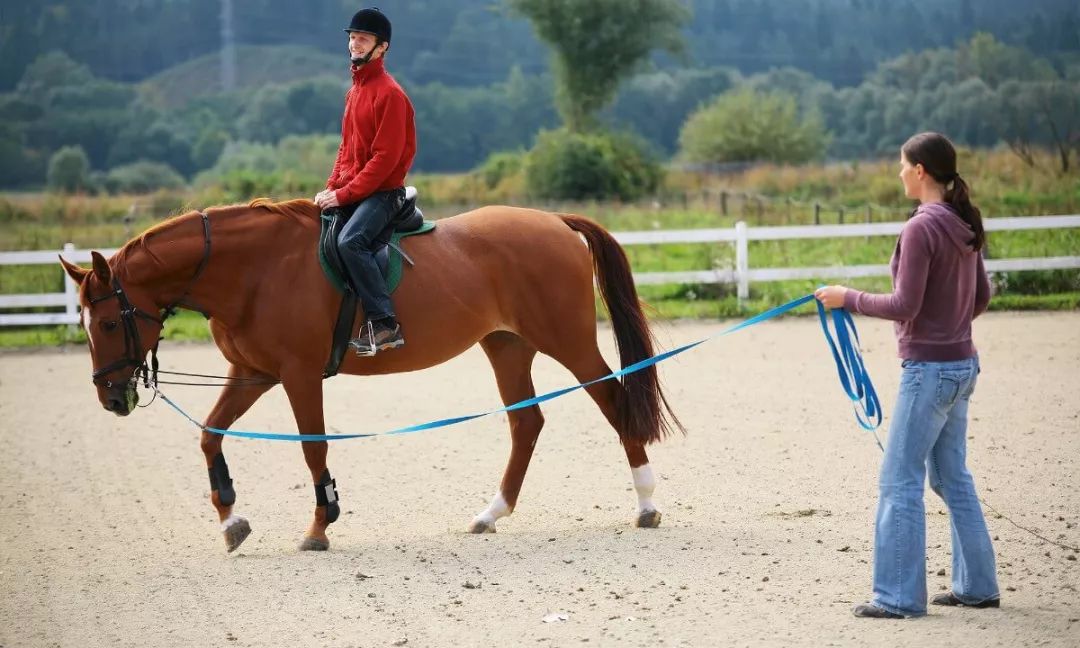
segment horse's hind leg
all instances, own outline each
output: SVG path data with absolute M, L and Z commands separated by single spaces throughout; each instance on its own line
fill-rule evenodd
M 576 349 L 564 344 L 567 339 L 595 340 L 595 329 L 591 326 L 589 331 L 576 338 L 569 336 L 552 345 L 550 355 L 570 370 L 579 381 L 584 383 L 613 373 L 600 353 L 594 342 L 582 342 Z M 661 515 L 652 502 L 652 495 L 655 488 L 655 478 L 643 444 L 632 442 L 622 442 L 629 463 L 638 500 L 636 526 L 646 528 L 659 527 Z M 613 378 L 585 388 L 614 429 L 619 433 L 619 401 L 627 396 L 621 385 Z
M 476 516 L 468 529 L 472 533 L 494 532 L 497 519 L 509 515 L 515 507 L 525 474 L 544 421 L 538 405 L 508 412 L 512 443 L 510 457 L 499 489 L 487 509 Z M 531 375 L 531 366 L 537 350 L 523 339 L 512 333 L 499 331 L 487 335 L 480 343 L 494 369 L 501 398 L 506 405 L 534 397 L 535 391 Z
M 211 501 L 218 513 L 227 550 L 231 553 L 249 536 L 251 529 L 246 519 L 233 513 L 232 508 L 235 501 L 235 493 L 226 463 L 221 450 L 223 436 L 203 430 L 200 445 L 206 460 L 211 487 Z M 246 380 L 268 378 L 232 364 L 228 376 L 237 383 L 223 387 L 216 403 L 204 423 L 204 427 L 227 429 L 254 404 L 259 397 L 271 388 L 272 384 L 242 384 Z

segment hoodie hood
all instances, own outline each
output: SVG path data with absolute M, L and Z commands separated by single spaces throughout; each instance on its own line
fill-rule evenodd
M 974 253 L 973 242 L 975 237 L 972 229 L 960 216 L 951 205 L 946 203 L 934 202 L 921 204 L 916 211 L 915 216 L 922 216 L 937 230 L 946 236 L 960 252 Z

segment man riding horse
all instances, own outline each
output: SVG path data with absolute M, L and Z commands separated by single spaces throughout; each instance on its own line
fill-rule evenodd
M 403 346 L 404 339 L 375 256 L 379 237 L 402 207 L 405 199 L 404 182 L 416 152 L 414 110 L 405 92 L 384 67 L 385 55 L 390 45 L 392 30 L 390 20 L 376 8 L 364 8 L 354 15 L 347 30 L 353 83 L 346 96 L 341 141 L 334 166 L 324 190 L 315 196 L 314 201 L 322 210 L 338 209 L 347 221 L 338 240 L 339 251 L 347 270 L 349 282 L 361 300 L 366 320 L 351 345 L 359 356 L 372 356 L 378 351 Z

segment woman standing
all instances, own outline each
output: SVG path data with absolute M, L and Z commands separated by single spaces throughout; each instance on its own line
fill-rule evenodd
M 933 604 L 999 607 L 994 552 L 972 478 L 965 463 L 968 403 L 979 373 L 979 363 L 971 332 L 971 321 L 987 309 L 991 291 L 980 252 L 986 241 L 980 211 L 970 202 L 969 188 L 956 171 L 956 152 L 949 139 L 938 133 L 919 133 L 902 146 L 900 176 L 906 196 L 920 202 L 900 234 L 891 262 L 893 293 L 871 294 L 840 286 L 821 287 L 814 295 L 826 306 L 894 321 L 903 370 L 880 475 L 880 496 L 875 525 L 873 600 L 852 610 L 858 617 L 901 618 L 927 614 L 924 481 L 928 471 L 931 487 L 946 503 L 950 513 L 952 546 L 952 591 L 934 596 Z

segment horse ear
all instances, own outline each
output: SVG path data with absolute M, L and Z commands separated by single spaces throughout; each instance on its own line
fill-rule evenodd
M 99 280 L 106 284 L 111 283 L 111 272 L 107 260 L 97 251 L 91 251 L 93 271 L 96 274 Z
M 61 264 L 68 275 L 77 285 L 81 285 L 90 271 L 67 261 L 63 257 L 58 255 Z

